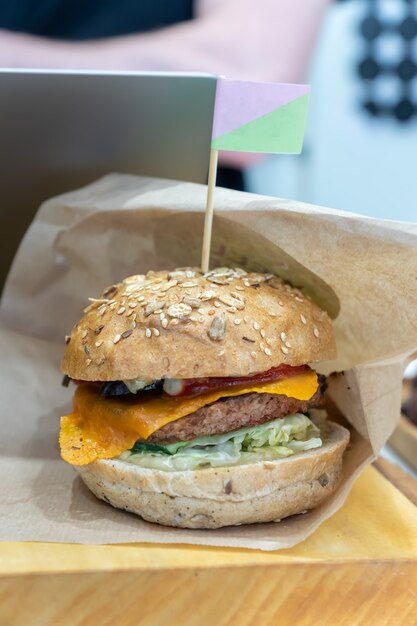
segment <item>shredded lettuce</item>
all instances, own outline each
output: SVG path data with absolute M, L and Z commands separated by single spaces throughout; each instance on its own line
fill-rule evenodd
M 132 449 L 123 453 L 119 458 L 142 467 L 168 471 L 189 470 L 210 467 L 217 467 L 250 463 L 265 460 L 274 460 L 287 457 L 299 452 L 316 448 L 322 445 L 319 428 L 304 414 L 297 413 L 258 426 L 245 428 L 226 434 L 201 437 L 185 442 L 180 442 L 163 446 L 138 441 Z

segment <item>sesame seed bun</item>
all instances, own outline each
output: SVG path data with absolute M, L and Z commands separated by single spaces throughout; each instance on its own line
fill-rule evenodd
M 67 345 L 62 364 L 62 371 L 73 379 L 106 381 L 115 380 L 207 377 L 214 376 L 246 376 L 284 364 L 294 366 L 334 358 L 336 351 L 331 322 L 327 314 L 302 293 L 271 274 L 247 273 L 242 270 L 220 268 L 204 274 L 194 269 L 152 272 L 127 278 L 122 283 L 106 288 L 98 299 L 92 299 L 83 316 L 66 340 Z
M 186 528 L 218 528 L 223 526 L 274 521 L 317 507 L 334 492 L 341 479 L 343 453 L 349 441 L 349 432 L 340 425 L 329 422 L 327 434 L 323 438 L 322 447 L 279 460 L 218 468 L 169 472 L 144 468 L 118 459 L 96 461 L 92 464 L 76 468 L 85 484 L 99 499 L 104 500 L 115 507 L 135 513 L 148 521 L 165 525 Z

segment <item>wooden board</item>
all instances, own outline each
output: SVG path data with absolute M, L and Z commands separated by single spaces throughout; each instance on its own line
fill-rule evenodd
M 355 626 L 359 624 L 417 626 L 417 507 L 374 468 L 366 469 L 355 485 L 344 507 L 304 542 L 290 549 L 275 552 L 153 544 L 141 545 L 93 546 L 38 543 L 0 543 L 0 625 L 15 626 L 87 626 L 126 625 L 161 626 L 174 624 L 202 626 L 236 624 L 243 626 L 251 624 L 294 626 L 333 624 Z M 384 468 L 389 474 L 389 464 Z

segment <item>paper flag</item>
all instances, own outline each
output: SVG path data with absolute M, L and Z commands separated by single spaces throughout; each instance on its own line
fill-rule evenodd
M 211 146 L 212 150 L 273 153 L 301 153 L 308 106 L 310 87 L 306 85 L 275 83 L 265 83 L 242 81 L 219 78 L 217 83 Z

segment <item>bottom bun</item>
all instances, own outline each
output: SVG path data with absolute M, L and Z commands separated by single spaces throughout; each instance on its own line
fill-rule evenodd
M 335 490 L 341 478 L 343 453 L 349 441 L 349 432 L 340 425 L 329 422 L 322 447 L 282 459 L 227 467 L 180 471 L 164 471 L 145 468 L 117 459 L 96 461 L 88 465 L 76 468 L 87 487 L 99 498 L 118 508 L 140 515 L 144 520 L 168 526 L 198 529 L 212 529 L 225 526 L 275 521 L 317 507 Z

